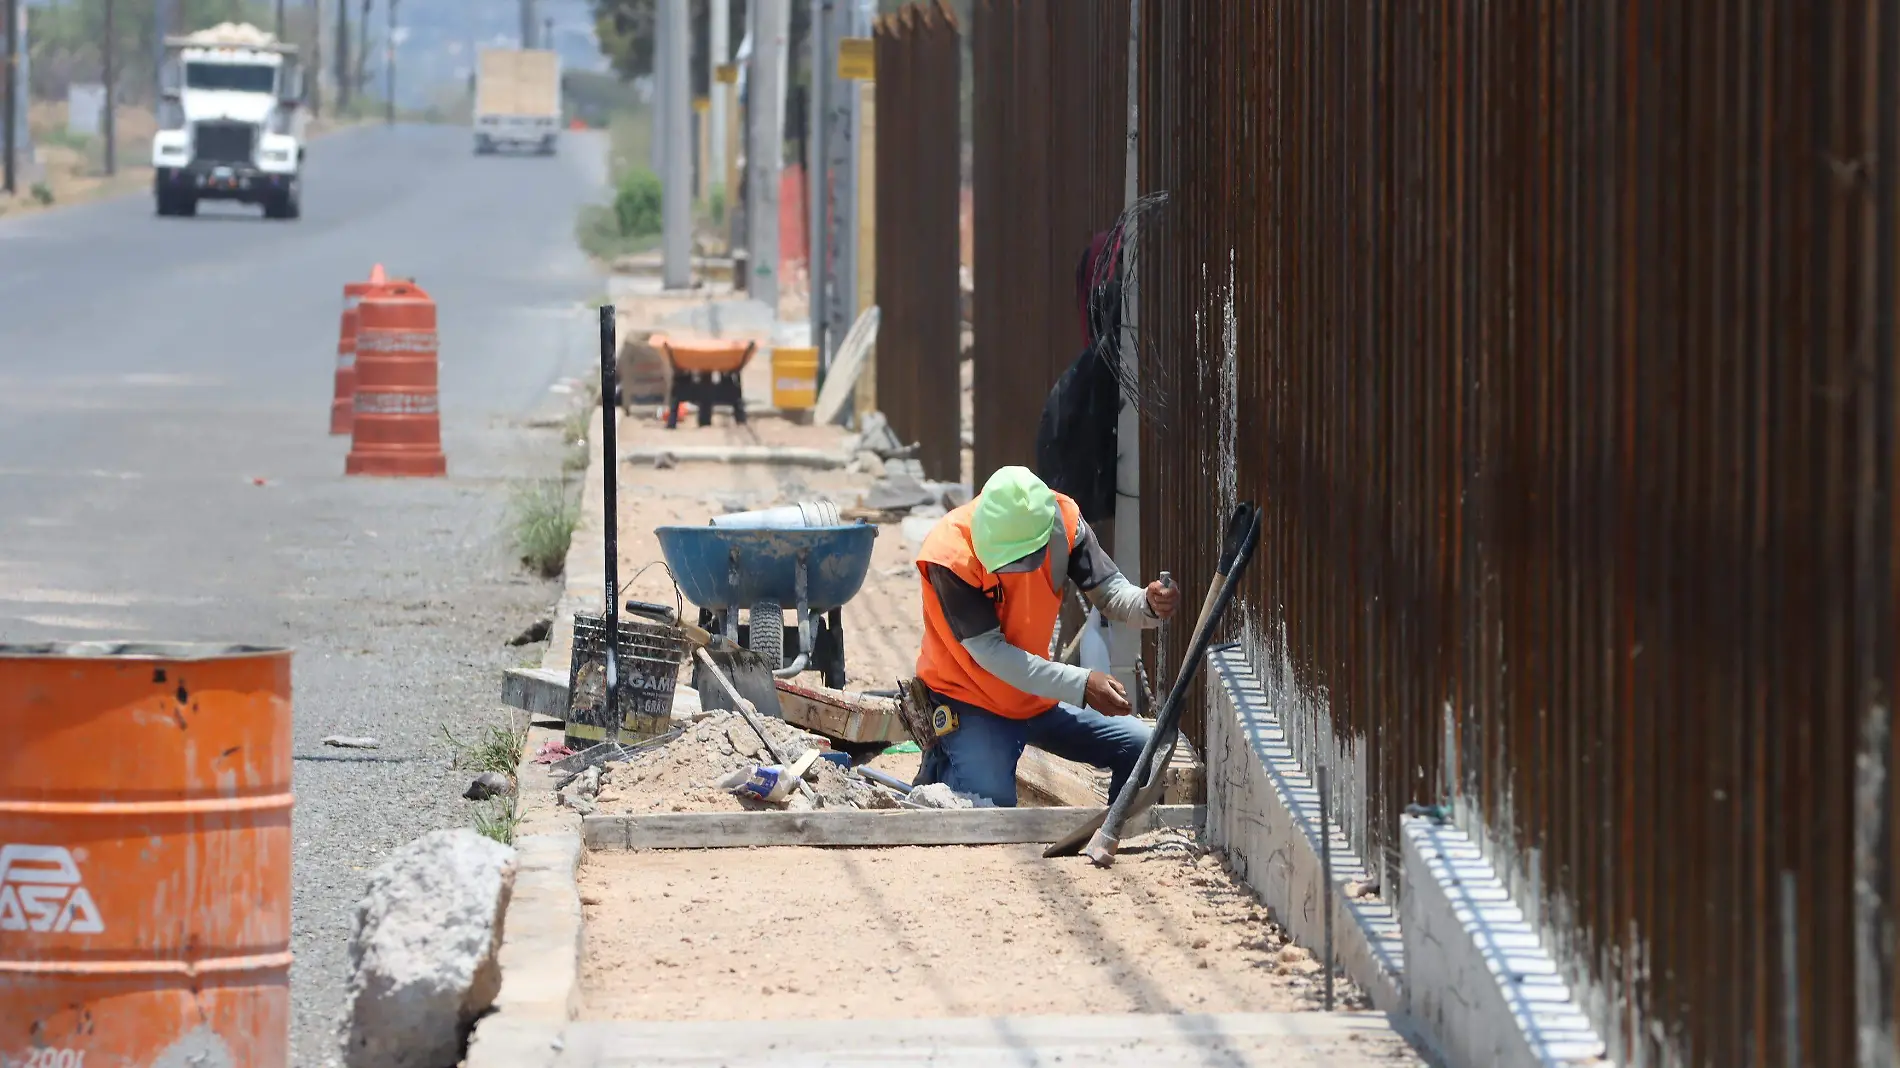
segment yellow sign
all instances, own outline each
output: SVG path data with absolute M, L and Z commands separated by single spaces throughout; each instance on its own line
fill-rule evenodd
M 738 80 L 738 65 L 730 63 L 718 65 L 715 70 L 715 81 L 724 84 L 736 84 Z
M 839 41 L 838 75 L 841 79 L 856 81 L 875 81 L 876 63 L 874 40 L 870 38 L 844 38 Z
M 692 107 L 694 111 L 702 113 L 709 111 L 710 105 L 710 98 L 702 96 L 694 98 Z

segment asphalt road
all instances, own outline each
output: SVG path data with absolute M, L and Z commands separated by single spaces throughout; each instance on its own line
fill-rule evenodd
M 461 129 L 372 127 L 341 132 L 311 145 L 302 221 L 265 222 L 253 208 L 209 204 L 198 219 L 158 219 L 143 195 L 0 222 L 0 642 L 79 639 L 226 640 L 294 647 L 295 764 L 294 1063 L 326 1064 L 341 1003 L 349 923 L 367 871 L 414 835 L 471 819 L 445 733 L 467 738 L 503 717 L 496 704 L 501 666 L 538 660 L 538 648 L 504 644 L 556 600 L 553 584 L 527 576 L 513 558 L 505 531 L 510 495 L 526 480 L 559 472 L 559 434 L 547 425 L 567 401 L 551 387 L 596 365 L 594 317 L 585 304 L 603 289 L 571 240 L 576 207 L 602 190 L 604 144 L 593 135 L 569 135 L 560 158 L 474 157 Z M 378 263 L 417 279 L 439 302 L 444 436 L 450 475 L 444 480 L 345 479 L 347 440 L 326 434 L 341 286 Z M 337 733 L 379 737 L 383 748 L 367 755 L 322 747 L 320 738 Z

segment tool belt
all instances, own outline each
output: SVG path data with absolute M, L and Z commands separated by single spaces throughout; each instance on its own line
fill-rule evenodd
M 907 732 L 923 751 L 928 751 L 936 747 L 943 737 L 957 730 L 960 724 L 957 712 L 951 705 L 937 697 L 916 677 L 899 682 L 898 712 Z

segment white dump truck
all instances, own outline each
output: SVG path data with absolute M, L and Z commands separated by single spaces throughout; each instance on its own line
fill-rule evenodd
M 158 215 L 193 216 L 201 200 L 228 200 L 260 205 L 269 219 L 295 219 L 301 216 L 301 176 L 307 115 L 303 103 L 303 74 L 295 46 L 279 42 L 273 35 L 247 24 L 227 23 L 186 36 L 167 38 L 159 128 L 153 139 L 154 191 Z
M 491 154 L 502 148 L 525 148 L 544 155 L 555 154 L 562 116 L 561 66 L 558 54 L 548 50 L 482 49 L 478 56 L 474 109 L 474 141 L 476 154 Z

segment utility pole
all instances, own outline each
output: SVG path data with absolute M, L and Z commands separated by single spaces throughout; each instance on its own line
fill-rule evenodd
M 534 0 L 519 0 L 519 9 L 521 48 L 526 49 L 533 49 L 536 45 L 534 33 L 536 22 Z
M 104 92 L 104 168 L 107 176 L 116 176 L 116 53 L 115 0 L 104 0 L 104 28 L 102 48 L 102 57 Z
M 811 0 L 809 39 L 811 73 L 808 96 L 807 158 L 806 162 L 808 303 L 812 342 L 822 368 L 827 352 L 826 332 L 827 282 L 829 277 L 826 232 L 829 200 L 828 157 L 826 142 L 830 87 L 836 63 L 829 63 L 833 0 Z
M 753 22 L 753 50 L 747 91 L 750 103 L 750 136 L 747 156 L 748 294 L 771 309 L 776 320 L 779 296 L 779 209 L 783 143 L 782 127 L 784 108 L 783 71 L 789 13 L 788 0 L 766 1 L 749 5 Z
M 730 61 L 729 22 L 729 0 L 708 0 L 709 46 L 707 60 L 707 81 L 709 98 L 709 125 L 708 134 L 711 152 L 711 173 L 705 180 L 709 187 L 714 180 L 724 184 L 727 171 L 727 125 L 728 121 L 726 91 L 717 78 L 717 69 Z M 724 198 L 729 207 L 737 191 L 732 188 L 724 188 Z
M 689 84 L 691 28 L 688 0 L 659 0 L 656 57 L 663 86 L 661 128 L 664 139 L 663 164 L 663 283 L 667 289 L 685 289 L 691 286 L 691 218 L 692 214 L 691 97 Z
M 5 53 L 0 65 L 0 76 L 4 76 L 5 84 L 4 116 L 0 121 L 0 155 L 4 155 L 3 176 L 5 192 L 10 196 L 17 193 L 17 153 L 18 131 L 16 125 L 18 106 L 17 56 L 18 50 L 18 0 L 4 0 L 4 31 Z
M 312 11 L 312 50 L 305 68 L 309 71 L 308 95 L 311 117 L 320 117 L 323 97 L 322 86 L 323 68 L 323 39 L 324 29 L 323 0 L 309 0 Z
M 370 60 L 368 52 L 369 32 L 372 10 L 372 0 L 362 0 L 357 29 L 358 37 L 355 60 L 355 91 L 368 95 L 372 90 L 368 72 Z
M 386 125 L 393 125 L 396 120 L 396 50 L 397 8 L 398 0 L 387 0 L 386 69 L 387 98 L 386 103 Z
M 170 21 L 168 0 L 152 0 L 154 24 L 152 58 L 154 83 L 154 102 L 161 100 L 164 94 L 164 81 L 165 39 L 169 32 Z
M 334 68 L 337 93 L 336 109 L 339 114 L 348 106 L 351 97 L 350 72 L 350 36 L 348 14 L 350 0 L 337 0 L 337 19 L 334 43 Z
M 284 40 L 285 30 L 285 0 L 276 0 L 275 21 L 275 35 L 280 43 Z
M 551 16 L 543 19 L 543 34 L 539 42 L 539 46 L 544 49 L 553 49 L 553 28 L 554 20 Z

